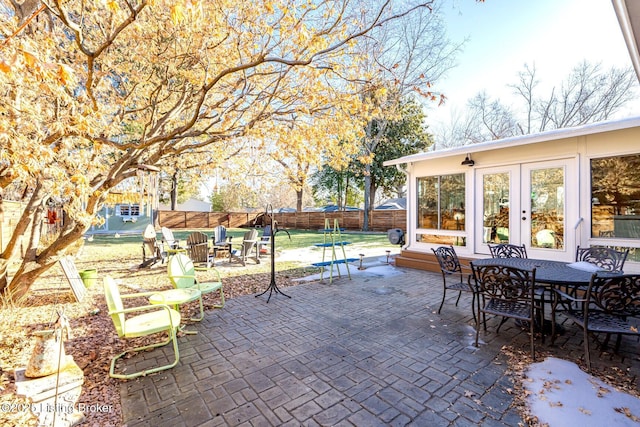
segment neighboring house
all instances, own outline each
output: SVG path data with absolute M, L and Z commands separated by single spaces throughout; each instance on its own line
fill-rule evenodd
M 441 245 L 454 245 L 462 258 L 471 259 L 489 256 L 488 243 L 507 242 L 526 245 L 528 256 L 535 258 L 574 261 L 577 246 L 608 246 L 630 249 L 624 272 L 640 272 L 640 116 L 488 142 L 439 151 L 416 154 L 385 162 L 386 166 L 398 167 L 407 174 L 407 217 L 406 244 L 396 261 L 396 265 L 439 270 L 430 250 Z M 640 82 L 640 0 L 612 0 L 635 71 Z
M 142 234 L 146 226 L 151 223 L 151 219 L 153 212 L 146 212 L 150 209 L 146 204 L 142 205 L 138 203 L 118 203 L 111 205 L 106 205 L 99 211 L 98 216 L 99 224 L 91 227 L 86 234 Z
M 377 210 L 402 210 L 406 209 L 406 198 L 393 198 L 387 200 L 373 209 Z
M 211 203 L 203 201 L 198 199 L 191 198 L 182 203 L 178 203 L 175 210 L 178 211 L 206 212 L 211 212 Z M 169 205 L 161 204 L 159 206 L 159 210 L 164 211 L 168 211 L 172 209 Z

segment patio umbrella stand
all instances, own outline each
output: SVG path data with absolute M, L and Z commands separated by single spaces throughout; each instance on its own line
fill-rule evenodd
M 280 294 L 288 298 L 292 297 L 282 292 L 278 287 L 276 283 L 275 276 L 275 235 L 280 231 L 284 231 L 288 236 L 291 241 L 291 237 L 287 230 L 279 230 L 273 220 L 273 211 L 271 208 L 271 232 L 270 236 L 271 250 L 271 278 L 270 283 L 267 289 L 263 292 L 254 296 L 257 297 L 264 295 L 268 292 L 269 294 L 267 299 L 267 303 L 268 303 L 273 293 Z M 268 207 L 265 213 L 269 214 L 268 213 Z

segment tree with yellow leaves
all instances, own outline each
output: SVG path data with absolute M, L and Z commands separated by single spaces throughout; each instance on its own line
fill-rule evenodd
M 386 0 L 358 4 L 347 0 L 264 0 L 255 2 L 219 1 L 213 2 L 150 0 L 75 0 L 41 3 L 0 0 L 0 189 L 21 188 L 25 210 L 0 259 L 0 291 L 17 301 L 25 296 L 34 280 L 72 249 L 91 224 L 110 191 L 137 174 L 141 167 L 174 165 L 177 157 L 185 168 L 207 162 L 214 168 L 216 160 L 234 151 L 240 139 L 268 140 L 277 129 L 290 127 L 292 114 L 302 123 L 331 122 L 345 134 L 354 134 L 350 120 L 343 119 L 354 114 L 361 104 L 351 80 L 360 60 L 356 47 L 360 40 L 374 29 L 428 6 L 431 2 L 412 3 Z M 52 197 L 63 201 L 66 219 L 57 240 L 43 245 L 40 236 L 46 202 Z M 8 280 L 7 265 L 19 265 Z M 202 153 L 212 149 L 222 156 L 208 157 Z M 321 141 L 326 145 L 338 140 L 330 138 Z M 20 246 L 26 248 L 23 258 L 19 253 Z

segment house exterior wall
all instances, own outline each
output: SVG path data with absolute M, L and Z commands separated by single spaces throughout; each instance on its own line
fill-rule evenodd
M 561 160 L 568 164 L 565 193 L 567 199 L 565 221 L 566 239 L 564 249 L 560 255 L 557 251 L 549 252 L 549 258 L 570 261 L 574 259 L 576 246 L 617 245 L 633 248 L 640 248 L 640 239 L 605 239 L 591 236 L 591 159 L 622 155 L 640 154 L 640 125 L 573 136 L 565 136 L 568 132 L 560 132 L 544 141 L 534 137 L 531 143 L 516 142 L 512 145 L 497 142 L 495 149 L 490 143 L 481 144 L 481 148 L 468 146 L 469 154 L 476 164 L 472 167 L 460 165 L 466 154 L 461 148 L 448 155 L 433 153 L 433 158 L 410 159 L 404 165 L 399 158 L 394 160 L 395 164 L 401 164 L 407 173 L 407 228 L 406 245 L 402 251 L 431 254 L 431 249 L 440 245 L 418 241 L 417 234 L 433 232 L 418 227 L 418 206 L 417 179 L 422 177 L 465 173 L 465 230 L 459 234 L 465 238 L 465 246 L 455 246 L 460 256 L 471 259 L 490 256 L 478 243 L 477 224 L 481 224 L 481 214 L 482 194 L 478 194 L 478 182 L 484 169 L 507 167 L 517 167 L 521 170 L 530 164 Z M 640 262 L 627 262 L 625 271 L 640 271 Z M 517 197 L 518 193 L 510 196 Z

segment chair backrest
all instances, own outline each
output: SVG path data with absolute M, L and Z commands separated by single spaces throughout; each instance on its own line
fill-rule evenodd
M 194 286 L 196 282 L 195 279 L 195 268 L 192 260 L 187 255 L 180 253 L 178 253 L 169 257 L 167 269 L 169 278 L 175 288 L 186 288 Z
M 152 224 L 148 224 L 145 229 L 143 233 L 143 249 L 145 254 L 149 254 L 151 257 L 155 257 L 157 253 L 157 249 L 158 245 L 156 232 Z
M 161 230 L 164 241 L 171 247 L 173 248 L 173 247 L 177 246 L 177 242 L 173 234 L 172 230 L 166 227 L 161 227 Z
M 440 268 L 443 274 L 452 274 L 461 272 L 461 266 L 458 258 L 453 246 L 441 246 L 436 249 L 432 249 L 440 266 Z
M 256 229 L 252 229 L 244 233 L 242 246 L 241 253 L 244 256 L 248 255 L 256 244 L 257 242 L 258 232 Z
M 524 245 L 519 246 L 514 244 L 500 243 L 502 244 L 489 245 L 490 250 L 492 258 L 528 258 L 527 256 L 526 249 Z
M 124 308 L 117 284 L 109 275 L 103 278 L 103 283 L 107 307 L 117 333 L 120 338 L 124 335 L 124 331 L 125 315 L 122 313 L 113 313 L 122 310 Z
M 226 241 L 226 229 L 224 226 L 220 225 L 214 228 L 214 244 L 227 242 Z
M 209 258 L 209 253 L 208 236 L 201 232 L 192 232 L 187 238 L 187 249 L 189 256 L 193 262 L 207 262 Z
M 270 224 L 264 227 L 263 230 L 261 238 L 262 241 L 269 241 L 271 237 L 272 228 Z
M 618 251 L 614 249 L 605 247 L 596 247 L 582 248 L 578 247 L 576 254 L 576 261 L 584 261 L 598 266 L 608 271 L 617 272 L 622 272 L 629 250 L 622 251 Z
M 535 269 L 529 270 L 511 267 L 496 265 L 490 265 L 474 266 L 472 260 L 471 265 L 473 274 L 476 284 L 477 291 L 482 294 L 487 298 L 509 301 L 519 301 L 533 303 L 535 280 Z
M 587 297 L 590 302 L 589 309 L 594 308 L 610 314 L 626 316 L 627 317 L 640 317 L 640 274 L 634 274 L 615 276 L 599 276 L 594 273 L 587 293 Z

